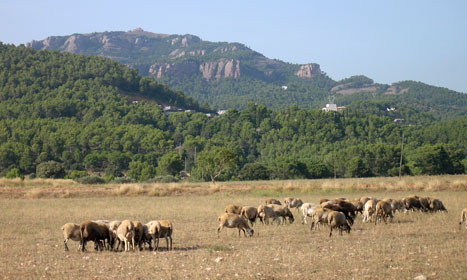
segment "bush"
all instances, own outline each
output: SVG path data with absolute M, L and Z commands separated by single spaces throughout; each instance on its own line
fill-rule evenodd
M 99 176 L 93 175 L 89 176 L 88 176 L 80 178 L 77 181 L 82 184 L 103 184 L 105 183 L 105 179 Z
M 69 179 L 76 180 L 80 178 L 88 176 L 88 173 L 86 171 L 80 170 L 73 170 L 64 178 Z
M 151 183 L 167 183 L 178 182 L 179 180 L 179 179 L 171 175 L 167 175 L 165 176 L 157 176 L 153 178 L 146 181 L 144 182 Z
M 53 161 L 49 161 L 47 162 L 43 162 L 36 166 L 36 176 L 40 178 L 64 178 L 66 174 L 65 171 L 64 166 L 60 163 Z
M 111 182 L 111 183 L 118 184 L 135 183 L 136 181 L 135 179 L 127 177 L 116 177 L 118 178 L 114 178 Z
M 270 175 L 270 173 L 268 169 L 263 164 L 259 163 L 246 163 L 240 171 L 238 176 L 240 180 L 265 180 L 269 179 Z
M 12 169 L 6 174 L 6 178 L 9 179 L 17 178 L 18 177 L 22 179 L 24 179 L 24 175 L 22 174 L 21 173 L 19 169 L 18 168 L 14 168 Z

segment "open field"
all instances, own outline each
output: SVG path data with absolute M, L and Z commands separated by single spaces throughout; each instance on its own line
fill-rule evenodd
M 461 209 L 467 207 L 466 176 L 403 178 L 408 189 L 404 191 L 398 180 L 382 179 L 285 181 L 244 183 L 240 182 L 216 184 L 176 184 L 151 186 L 131 184 L 126 190 L 124 185 L 82 186 L 66 181 L 8 183 L 6 179 L 0 182 L 0 277 L 9 279 L 26 278 L 102 278 L 209 279 L 366 279 L 411 279 L 423 273 L 428 279 L 461 279 L 467 276 L 467 230 L 459 230 L 458 224 Z M 322 198 L 373 196 L 379 198 L 401 198 L 411 194 L 435 197 L 443 201 L 449 212 L 434 214 L 413 213 L 396 215 L 393 224 L 363 224 L 359 215 L 350 235 L 328 237 L 329 229 L 325 227 L 311 233 L 309 226 L 300 224 L 301 214 L 293 212 L 297 221 L 293 224 L 268 226 L 259 224 L 254 228 L 257 233 L 253 238 L 238 237 L 238 230 L 224 229 L 217 238 L 217 217 L 228 203 L 258 206 L 267 197 L 299 196 L 306 202 L 317 202 Z M 127 218 L 145 222 L 155 219 L 171 219 L 174 224 L 174 250 L 154 252 L 94 252 L 90 245 L 87 253 L 77 252 L 78 243 L 69 241 L 70 252 L 64 252 L 60 227 L 67 222 L 79 222 L 90 219 L 122 219 Z M 379 182 L 385 182 L 387 188 L 382 188 Z

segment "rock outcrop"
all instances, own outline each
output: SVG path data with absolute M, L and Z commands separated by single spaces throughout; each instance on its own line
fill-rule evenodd
M 218 80 L 221 78 L 240 78 L 240 64 L 239 60 L 229 59 L 220 59 L 216 61 L 206 62 L 202 63 L 199 67 L 204 79 L 208 81 L 214 78 Z
M 320 74 L 321 72 L 320 68 L 318 64 L 304 64 L 306 65 L 301 65 L 299 70 L 295 73 L 295 75 L 301 78 L 311 78 L 316 75 Z

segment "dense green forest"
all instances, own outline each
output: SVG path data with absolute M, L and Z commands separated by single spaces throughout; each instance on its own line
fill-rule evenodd
M 406 105 L 389 112 L 385 101 L 351 103 L 343 112 L 324 112 L 320 110 L 305 109 L 295 105 L 283 110 L 275 111 L 262 104 L 249 103 L 244 110 L 231 109 L 221 116 L 209 116 L 201 111 L 209 112 L 208 108 L 201 108 L 196 101 L 149 78 L 141 78 L 136 71 L 104 58 L 49 51 L 37 51 L 25 47 L 0 44 L 0 175 L 12 177 L 26 175 L 45 177 L 89 178 L 89 174 L 98 174 L 107 180 L 157 180 L 164 178 L 178 177 L 185 168 L 193 180 L 240 180 L 378 176 L 398 176 L 402 133 L 404 138 L 403 174 L 452 174 L 465 172 L 467 145 L 467 117 L 436 123 L 433 116 Z M 182 112 L 167 114 L 153 101 L 194 109 L 199 112 Z M 142 97 L 139 102 L 132 102 L 130 97 Z M 395 118 L 405 118 L 403 123 L 394 122 Z

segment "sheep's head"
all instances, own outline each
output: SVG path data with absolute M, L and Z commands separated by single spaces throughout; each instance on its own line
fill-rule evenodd
M 254 230 L 249 228 L 247 229 L 246 230 L 250 237 L 252 237 L 254 233 Z

